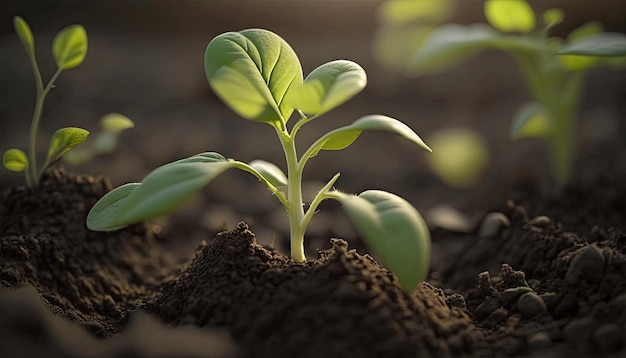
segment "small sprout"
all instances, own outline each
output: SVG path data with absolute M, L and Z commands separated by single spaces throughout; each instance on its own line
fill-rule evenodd
M 211 88 L 232 110 L 246 119 L 267 124 L 274 128 L 286 158 L 287 175 L 275 164 L 260 160 L 247 163 L 227 158 L 216 152 L 206 152 L 161 166 L 150 173 L 139 183 L 126 184 L 108 193 L 95 204 L 87 218 L 88 229 L 99 231 L 109 231 L 174 211 L 220 174 L 231 168 L 243 170 L 258 178 L 283 205 L 289 218 L 292 259 L 297 262 L 305 262 L 304 235 L 308 224 L 323 200 L 334 199 L 340 202 L 363 239 L 396 274 L 402 288 L 409 291 L 427 277 L 430 253 L 430 235 L 427 227 L 417 210 L 402 198 L 384 191 L 369 190 L 357 195 L 343 193 L 333 189 L 340 173 L 335 174 L 318 192 L 305 210 L 302 191 L 302 174 L 306 163 L 323 150 L 340 150 L 349 146 L 365 131 L 383 131 L 398 135 L 426 150 L 431 150 L 412 129 L 398 120 L 382 115 L 369 115 L 327 133 L 314 142 L 302 155 L 298 156 L 295 141 L 297 132 L 306 124 L 345 102 L 363 89 L 367 80 L 365 72 L 358 64 L 346 60 L 332 61 L 317 68 L 305 80 L 298 58 L 292 48 L 278 35 L 264 29 L 250 29 L 238 32 L 228 32 L 215 37 L 209 44 L 205 53 L 205 72 Z M 286 125 L 294 111 L 300 116 L 290 128 Z
M 511 224 L 509 218 L 502 213 L 498 212 L 493 212 L 486 215 L 481 224 L 478 233 L 478 237 L 489 239 L 497 237 L 504 229 L 510 227 Z
M 6 169 L 25 173 L 26 183 L 29 187 L 38 186 L 40 175 L 50 166 L 59 160 L 71 149 L 85 140 L 89 132 L 81 128 L 69 127 L 58 130 L 53 134 L 49 147 L 47 156 L 43 166 L 38 169 L 36 154 L 37 132 L 46 97 L 63 71 L 76 67 L 82 63 L 87 53 L 87 36 L 84 28 L 80 25 L 72 25 L 63 29 L 55 36 L 52 46 L 53 56 L 58 67 L 48 83 L 44 86 L 41 74 L 36 60 L 33 34 L 25 20 L 17 15 L 14 19 L 14 28 L 27 54 L 34 72 L 36 87 L 36 100 L 30 130 L 28 156 L 19 149 L 10 149 L 3 155 L 3 163 Z
M 548 216 L 542 215 L 538 215 L 540 216 L 536 216 L 529 221 L 529 224 L 536 227 L 540 227 L 544 228 L 548 226 L 552 221 Z
M 563 22 L 565 17 L 565 14 L 563 10 L 558 8 L 547 9 L 542 15 L 543 17 L 544 26 L 545 24 L 546 28 L 550 28 L 555 26 Z

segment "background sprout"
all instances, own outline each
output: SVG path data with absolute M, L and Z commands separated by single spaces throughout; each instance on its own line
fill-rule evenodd
M 247 120 L 264 123 L 273 127 L 280 142 L 286 159 L 287 175 L 275 164 L 259 160 L 246 163 L 225 157 L 216 152 L 206 152 L 161 166 L 150 173 L 139 183 L 130 183 L 110 191 L 94 205 L 87 218 L 87 225 L 91 230 L 108 231 L 174 211 L 216 177 L 228 169 L 235 168 L 252 174 L 267 187 L 285 208 L 290 222 L 291 257 L 297 262 L 305 262 L 304 237 L 306 228 L 321 202 L 327 199 L 335 199 L 342 203 L 349 217 L 365 241 L 397 276 L 401 286 L 408 291 L 413 290 L 418 283 L 426 278 L 429 266 L 430 236 L 426 225 L 417 210 L 405 200 L 393 194 L 376 190 L 369 190 L 357 195 L 343 193 L 333 189 L 340 173 L 333 176 L 320 190 L 306 208 L 302 196 L 302 174 L 307 161 L 323 150 L 339 150 L 348 147 L 365 131 L 384 131 L 399 135 L 427 151 L 431 150 L 413 130 L 398 120 L 382 115 L 369 115 L 327 133 L 312 143 L 302 155 L 298 156 L 295 142 L 298 131 L 306 124 L 350 99 L 365 87 L 367 80 L 365 72 L 357 63 L 345 60 L 334 61 L 321 65 L 304 78 L 299 60 L 292 48 L 278 35 L 264 29 L 249 29 L 239 32 L 228 32 L 215 37 L 209 44 L 205 53 L 205 72 L 211 88 L 231 109 Z M 290 127 L 288 122 L 295 110 L 299 116 Z
M 59 160 L 71 149 L 85 140 L 90 133 L 82 128 L 68 127 L 57 130 L 51 138 L 47 155 L 43 165 L 39 169 L 37 166 L 36 149 L 37 133 L 46 97 L 53 87 L 55 82 L 63 71 L 74 68 L 82 63 L 87 53 L 87 35 L 85 29 L 80 25 L 72 25 L 63 29 L 55 36 L 52 46 L 52 52 L 57 68 L 48 83 L 44 86 L 41 74 L 36 60 L 33 34 L 26 21 L 17 15 L 14 19 L 14 28 L 26 52 L 31 64 L 35 78 L 36 90 L 36 100 L 30 130 L 28 155 L 19 149 L 8 149 L 3 156 L 3 165 L 8 170 L 25 173 L 26 182 L 29 187 L 38 186 L 40 175 L 50 166 Z
M 502 50 L 510 54 L 521 71 L 533 100 L 524 105 L 513 119 L 511 129 L 511 138 L 538 137 L 547 141 L 551 151 L 553 175 L 560 186 L 567 184 L 571 177 L 575 155 L 575 114 L 584 75 L 592 68 L 599 66 L 624 66 L 626 53 L 626 34 L 602 32 L 602 25 L 596 22 L 589 22 L 572 31 L 565 39 L 550 36 L 550 31 L 564 20 L 566 14 L 560 9 L 549 9 L 538 16 L 526 0 L 484 0 L 484 14 L 488 24 L 480 23 L 465 25 L 444 23 L 450 17 L 451 7 L 445 7 L 436 0 L 417 0 L 413 2 L 398 0 L 390 0 L 381 5 L 379 17 L 382 23 L 374 47 L 378 59 L 389 67 L 414 76 L 432 75 L 445 72 L 483 50 L 491 48 Z M 410 6 L 412 10 L 405 9 L 405 14 L 410 14 L 409 18 L 388 17 L 391 9 Z M 446 5 L 452 1 L 443 1 Z

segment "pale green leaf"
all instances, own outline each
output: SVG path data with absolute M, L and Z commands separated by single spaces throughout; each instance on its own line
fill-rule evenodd
M 559 59 L 562 65 L 567 69 L 571 71 L 582 71 L 586 70 L 598 62 L 600 58 L 592 56 L 570 55 L 560 55 Z M 566 40 L 569 45 L 585 38 L 599 34 L 603 31 L 603 27 L 601 23 L 596 21 L 592 21 L 586 23 L 575 29 L 567 36 Z M 562 43 L 555 51 L 556 52 L 560 51 L 563 47 Z
M 563 10 L 558 8 L 547 9 L 542 15 L 543 17 L 543 21 L 546 26 L 550 28 L 562 23 L 565 17 L 565 14 Z
M 52 52 L 58 67 L 63 70 L 74 68 L 82 63 L 87 53 L 87 34 L 83 26 L 79 25 L 71 25 L 60 31 L 53 40 Z
M 167 164 L 154 170 L 145 177 L 141 183 L 135 184 L 132 188 L 122 195 L 115 190 L 105 195 L 94 207 L 88 218 L 88 225 L 90 229 L 97 231 L 109 231 L 135 223 L 173 212 L 181 206 L 217 176 L 226 170 L 237 166 L 234 161 L 224 160 L 204 161 L 208 158 L 206 156 L 197 161 L 181 161 Z
M 270 183 L 277 188 L 283 186 L 287 186 L 288 184 L 287 176 L 284 173 L 279 167 L 272 163 L 266 161 L 260 160 L 254 160 L 248 164 L 258 172 Z
M 358 93 L 366 86 L 367 78 L 365 71 L 361 66 L 351 61 L 343 60 L 337 60 L 322 65 L 317 68 L 308 75 L 302 84 L 292 86 L 287 93 L 285 100 L 288 104 L 301 111 L 309 115 L 318 115 L 326 112 L 340 105 L 348 100 Z
M 533 10 L 526 0 L 486 0 L 484 4 L 484 12 L 488 22 L 495 28 L 504 32 L 513 32 L 528 33 L 534 30 L 535 26 L 535 15 Z
M 439 23 L 445 21 L 450 15 L 453 8 L 454 2 L 450 0 L 391 0 L 383 2 L 377 10 L 377 17 L 379 21 L 389 23 L 400 25 L 413 21 L 418 20 L 422 22 Z
M 259 29 L 249 29 L 239 32 L 230 32 L 219 35 L 210 42 L 205 53 L 205 72 L 209 83 L 216 94 L 234 111 L 246 119 L 264 122 L 287 122 L 294 109 L 283 101 L 285 95 L 290 86 L 302 84 L 303 78 L 301 65 L 293 49 L 279 36 L 267 30 Z
M 19 38 L 29 57 L 34 58 L 35 51 L 34 46 L 34 38 L 31 30 L 29 26 L 25 20 L 18 16 L 14 16 L 14 28 Z
M 599 57 L 610 56 L 626 56 L 626 34 L 606 32 L 583 38 L 567 44 L 557 54 L 566 55 L 593 56 Z
M 28 167 L 28 159 L 26 155 L 22 150 L 16 149 L 9 149 L 4 153 L 3 158 L 3 164 L 6 169 L 15 172 L 21 172 L 25 171 Z
M 101 126 L 105 131 L 115 133 L 119 133 L 123 131 L 134 127 L 134 122 L 127 117 L 121 114 L 117 113 L 109 113 L 101 118 L 100 123 Z
M 481 178 L 489 158 L 489 152 L 485 141 L 481 135 L 475 131 L 469 129 L 459 128 L 444 128 L 434 133 L 428 138 L 428 142 L 433 151 L 432 154 L 427 156 L 427 160 L 429 165 L 435 173 L 449 185 L 453 187 L 462 188 L 470 187 L 478 182 Z
M 332 191 L 332 196 L 340 201 L 348 216 L 367 245 L 397 277 L 401 287 L 408 292 L 413 291 L 419 283 L 427 278 L 430 261 L 430 235 L 427 225 L 414 207 L 405 200 L 393 194 L 377 190 L 368 190 L 357 196 Z
M 71 127 L 67 127 L 58 130 L 54 133 L 51 139 L 46 160 L 46 164 L 48 165 L 59 159 L 68 151 L 85 140 L 90 133 L 86 130 L 81 128 Z
M 510 137 L 514 139 L 523 138 L 542 138 L 547 136 L 550 131 L 550 123 L 549 119 L 541 105 L 535 102 L 532 102 L 525 105 L 517 111 L 512 122 L 510 134 Z
M 403 74 L 407 71 L 407 65 L 417 49 L 421 48 L 432 32 L 435 27 L 430 25 L 407 27 L 388 25 L 383 25 L 376 32 L 372 47 L 373 53 L 377 61 L 387 68 Z
M 312 144 L 305 154 L 309 158 L 314 156 L 321 150 L 340 150 L 346 148 L 354 142 L 363 131 L 384 131 L 393 133 L 401 136 L 428 151 L 432 151 L 413 130 L 405 124 L 393 118 L 382 115 L 369 115 L 360 118 L 351 124 L 334 130 L 325 135 Z

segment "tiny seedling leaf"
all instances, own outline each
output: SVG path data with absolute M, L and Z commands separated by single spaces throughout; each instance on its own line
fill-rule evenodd
M 277 188 L 288 185 L 288 181 L 286 176 L 280 168 L 274 164 L 266 161 L 260 160 L 255 160 L 249 163 L 250 167 L 251 167 L 257 171 L 270 183 Z
M 550 131 L 550 123 L 544 109 L 539 103 L 531 102 L 519 109 L 513 119 L 511 127 L 510 136 L 512 139 L 527 138 L 542 138 L 547 136 Z
M 300 62 L 292 48 L 279 36 L 267 30 L 259 29 L 250 29 L 239 32 L 228 32 L 215 37 L 209 44 L 205 53 L 205 72 L 209 83 L 214 91 L 230 108 L 241 116 L 250 120 L 273 123 L 278 122 L 286 123 L 294 109 L 282 100 L 290 86 L 302 84 L 303 76 Z
M 29 57 L 34 58 L 35 51 L 34 46 L 34 38 L 31 30 L 29 26 L 25 20 L 18 16 L 14 16 L 14 28 L 19 38 Z
M 542 15 L 544 24 L 549 28 L 553 27 L 563 22 L 564 18 L 565 18 L 565 14 L 563 10 L 558 8 L 553 8 L 545 11 Z
M 57 65 L 60 69 L 65 70 L 73 68 L 81 64 L 86 56 L 87 50 L 87 34 L 83 26 L 79 25 L 71 25 L 60 31 L 56 36 L 53 41 L 52 51 Z
M 407 292 L 413 291 L 419 283 L 427 278 L 429 266 L 430 248 L 430 236 L 427 225 L 414 207 L 405 200 L 393 194 L 377 190 L 368 190 L 357 196 L 336 192 L 331 193 L 340 203 L 362 238 L 371 249 L 397 277 L 402 288 Z
M 536 21 L 533 10 L 526 0 L 486 0 L 484 4 L 484 12 L 488 22 L 495 28 L 504 32 L 513 32 L 528 33 L 534 30 Z
M 28 160 L 26 154 L 22 150 L 16 149 L 9 149 L 4 153 L 3 158 L 3 164 L 6 169 L 15 172 L 21 172 L 25 171 L 28 167 Z
M 393 118 L 382 115 L 369 115 L 360 118 L 351 124 L 334 130 L 328 133 L 313 143 L 307 152 L 309 158 L 315 156 L 321 150 L 340 150 L 346 148 L 354 142 L 363 131 L 387 131 L 401 136 L 416 144 L 426 150 L 432 151 L 413 130 L 405 124 Z
M 309 115 L 318 115 L 326 112 L 340 105 L 348 100 L 361 91 L 366 85 L 367 81 L 367 77 L 365 72 L 361 66 L 351 61 L 343 60 L 337 60 L 322 65 L 317 68 L 308 75 L 302 84 L 292 86 L 287 93 L 285 100 L 288 104 L 301 111 Z
M 564 46 L 557 54 L 566 55 L 595 56 L 599 57 L 612 56 L 626 56 L 626 34 L 609 32 L 605 32 L 583 38 L 577 41 L 572 42 Z
M 121 114 L 117 113 L 109 113 L 101 118 L 100 125 L 105 131 L 115 133 L 119 133 L 123 131 L 134 127 L 134 122 L 127 117 Z
M 71 127 L 67 127 L 58 130 L 54 133 L 51 139 L 47 156 L 46 163 L 50 164 L 59 159 L 68 151 L 85 140 L 89 134 L 88 131 L 81 128 Z

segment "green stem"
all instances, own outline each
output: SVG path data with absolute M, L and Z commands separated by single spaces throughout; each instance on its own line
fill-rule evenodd
M 315 197 L 311 203 L 304 216 L 300 225 L 306 228 L 309 222 L 312 218 L 320 203 L 325 199 L 330 198 L 327 193 L 333 186 L 336 181 L 339 177 L 341 173 L 337 173 L 318 193 Z
M 44 103 L 47 95 L 53 87 L 54 83 L 62 72 L 62 69 L 58 68 L 57 69 L 48 83 L 45 88 L 42 88 L 41 77 L 37 68 L 35 62 L 34 68 L 37 85 L 37 96 L 30 129 L 29 145 L 29 159 L 30 181 L 27 175 L 27 184 L 32 187 L 39 185 L 39 176 L 40 174 L 37 168 L 36 159 L 36 149 L 37 133 L 41 116 L 42 114 Z M 40 170 L 45 170 L 45 167 Z

